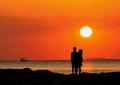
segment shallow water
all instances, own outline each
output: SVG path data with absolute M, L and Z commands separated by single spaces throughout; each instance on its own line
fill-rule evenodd
M 59 73 L 70 74 L 71 72 L 71 62 L 68 60 L 52 60 L 44 61 L 40 60 L 42 61 L 30 61 L 26 62 L 16 61 L 0 61 L 0 68 L 3 69 L 9 68 L 12 69 L 18 69 L 27 68 L 31 68 L 33 70 L 48 70 Z M 82 72 L 96 73 L 107 72 L 120 71 L 120 60 L 89 60 L 87 61 L 83 61 Z

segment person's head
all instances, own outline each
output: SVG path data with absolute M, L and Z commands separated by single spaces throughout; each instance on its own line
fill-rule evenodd
M 76 52 L 76 47 L 73 47 L 73 51 Z
M 84 51 L 81 49 L 79 49 L 79 52 L 82 53 Z

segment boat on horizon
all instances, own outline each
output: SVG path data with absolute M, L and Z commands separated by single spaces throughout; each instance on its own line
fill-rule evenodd
M 22 62 L 24 62 L 28 61 L 28 59 L 22 58 L 20 58 L 21 63 Z

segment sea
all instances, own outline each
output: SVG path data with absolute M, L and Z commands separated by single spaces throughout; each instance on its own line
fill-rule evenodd
M 73 73 L 71 71 L 71 61 L 69 60 L 32 60 L 30 61 L 0 61 L 0 69 L 18 69 L 29 68 L 33 70 L 33 71 L 38 70 L 49 70 L 56 73 L 69 74 Z M 111 72 L 119 72 L 120 70 L 120 60 L 84 60 L 83 63 L 82 68 L 81 66 L 82 72 L 92 73 Z

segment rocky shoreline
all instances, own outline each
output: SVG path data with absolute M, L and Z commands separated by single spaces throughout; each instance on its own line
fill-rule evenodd
M 65 74 L 55 73 L 51 71 L 47 70 L 38 70 L 34 71 L 29 68 L 26 68 L 22 69 L 0 69 L 0 84 L 3 85 L 66 85 L 64 84 L 69 85 L 70 84 L 74 85 L 79 84 L 84 85 L 88 84 L 93 85 L 93 84 L 96 85 L 100 84 L 98 85 L 109 84 L 120 85 L 120 72 L 114 72 L 102 73 L 96 74 L 98 73 L 80 73 L 82 74 L 75 76 L 77 75 L 71 74 Z

